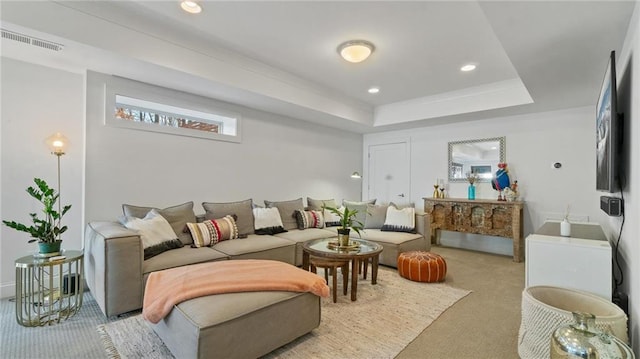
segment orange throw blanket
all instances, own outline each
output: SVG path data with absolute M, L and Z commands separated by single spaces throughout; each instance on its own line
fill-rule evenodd
M 191 265 L 169 269 L 151 273 L 148 278 L 145 290 L 143 308 L 143 318 L 153 323 L 157 323 L 169 313 L 175 305 L 193 298 L 215 294 L 238 292 L 273 291 L 309 292 L 322 297 L 329 297 L 329 288 L 322 277 L 283 262 L 268 260 L 229 260 Z

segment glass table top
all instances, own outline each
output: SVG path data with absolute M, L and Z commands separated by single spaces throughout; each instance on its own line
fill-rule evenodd
M 19 258 L 15 261 L 16 267 L 26 268 L 30 267 L 48 265 L 52 265 L 65 263 L 69 263 L 77 260 L 83 256 L 83 251 L 79 250 L 62 250 L 60 255 L 66 257 L 62 259 L 52 259 L 44 257 L 38 257 L 34 255 L 29 255 Z
M 345 258 L 349 258 L 371 255 L 382 252 L 382 246 L 376 243 L 360 239 L 350 238 L 350 246 L 347 248 L 339 248 L 337 245 L 337 237 L 333 237 L 331 238 L 326 238 L 309 241 L 304 244 L 304 250 L 314 255 L 327 256 L 338 258 L 344 257 Z

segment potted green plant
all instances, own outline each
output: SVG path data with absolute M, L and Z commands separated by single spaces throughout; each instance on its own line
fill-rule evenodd
M 39 252 L 43 254 L 59 252 L 61 242 L 60 235 L 67 230 L 67 226 L 62 226 L 61 223 L 62 218 L 72 206 L 68 204 L 62 208 L 55 209 L 55 205 L 59 198 L 59 194 L 43 180 L 38 178 L 33 179 L 38 188 L 28 187 L 26 191 L 31 196 L 43 204 L 44 219 L 39 218 L 38 213 L 30 213 L 33 224 L 29 226 L 15 221 L 2 221 L 5 225 L 18 231 L 29 233 L 32 239 L 28 241 L 30 243 L 38 241 L 39 245 Z
M 352 210 L 345 206 L 343 211 L 332 207 L 324 207 L 325 209 L 339 217 L 340 227 L 337 229 L 338 233 L 338 245 L 344 247 L 349 245 L 349 238 L 350 230 L 353 229 L 360 237 L 360 232 L 363 228 L 364 224 L 355 217 L 359 212 L 355 209 Z

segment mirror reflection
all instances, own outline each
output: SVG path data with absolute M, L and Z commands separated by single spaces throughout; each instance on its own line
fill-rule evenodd
M 451 142 L 448 143 L 449 167 L 449 182 L 463 182 L 467 181 L 467 173 L 475 173 L 478 175 L 477 182 L 489 182 L 494 174 L 498 169 L 498 162 L 505 162 L 505 137 L 492 138 Z

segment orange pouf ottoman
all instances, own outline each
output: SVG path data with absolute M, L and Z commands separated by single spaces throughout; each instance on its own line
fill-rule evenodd
M 398 257 L 397 264 L 398 271 L 401 277 L 414 281 L 423 282 L 440 282 L 445 279 L 447 268 L 446 262 L 442 256 L 434 253 L 423 251 L 402 252 Z

